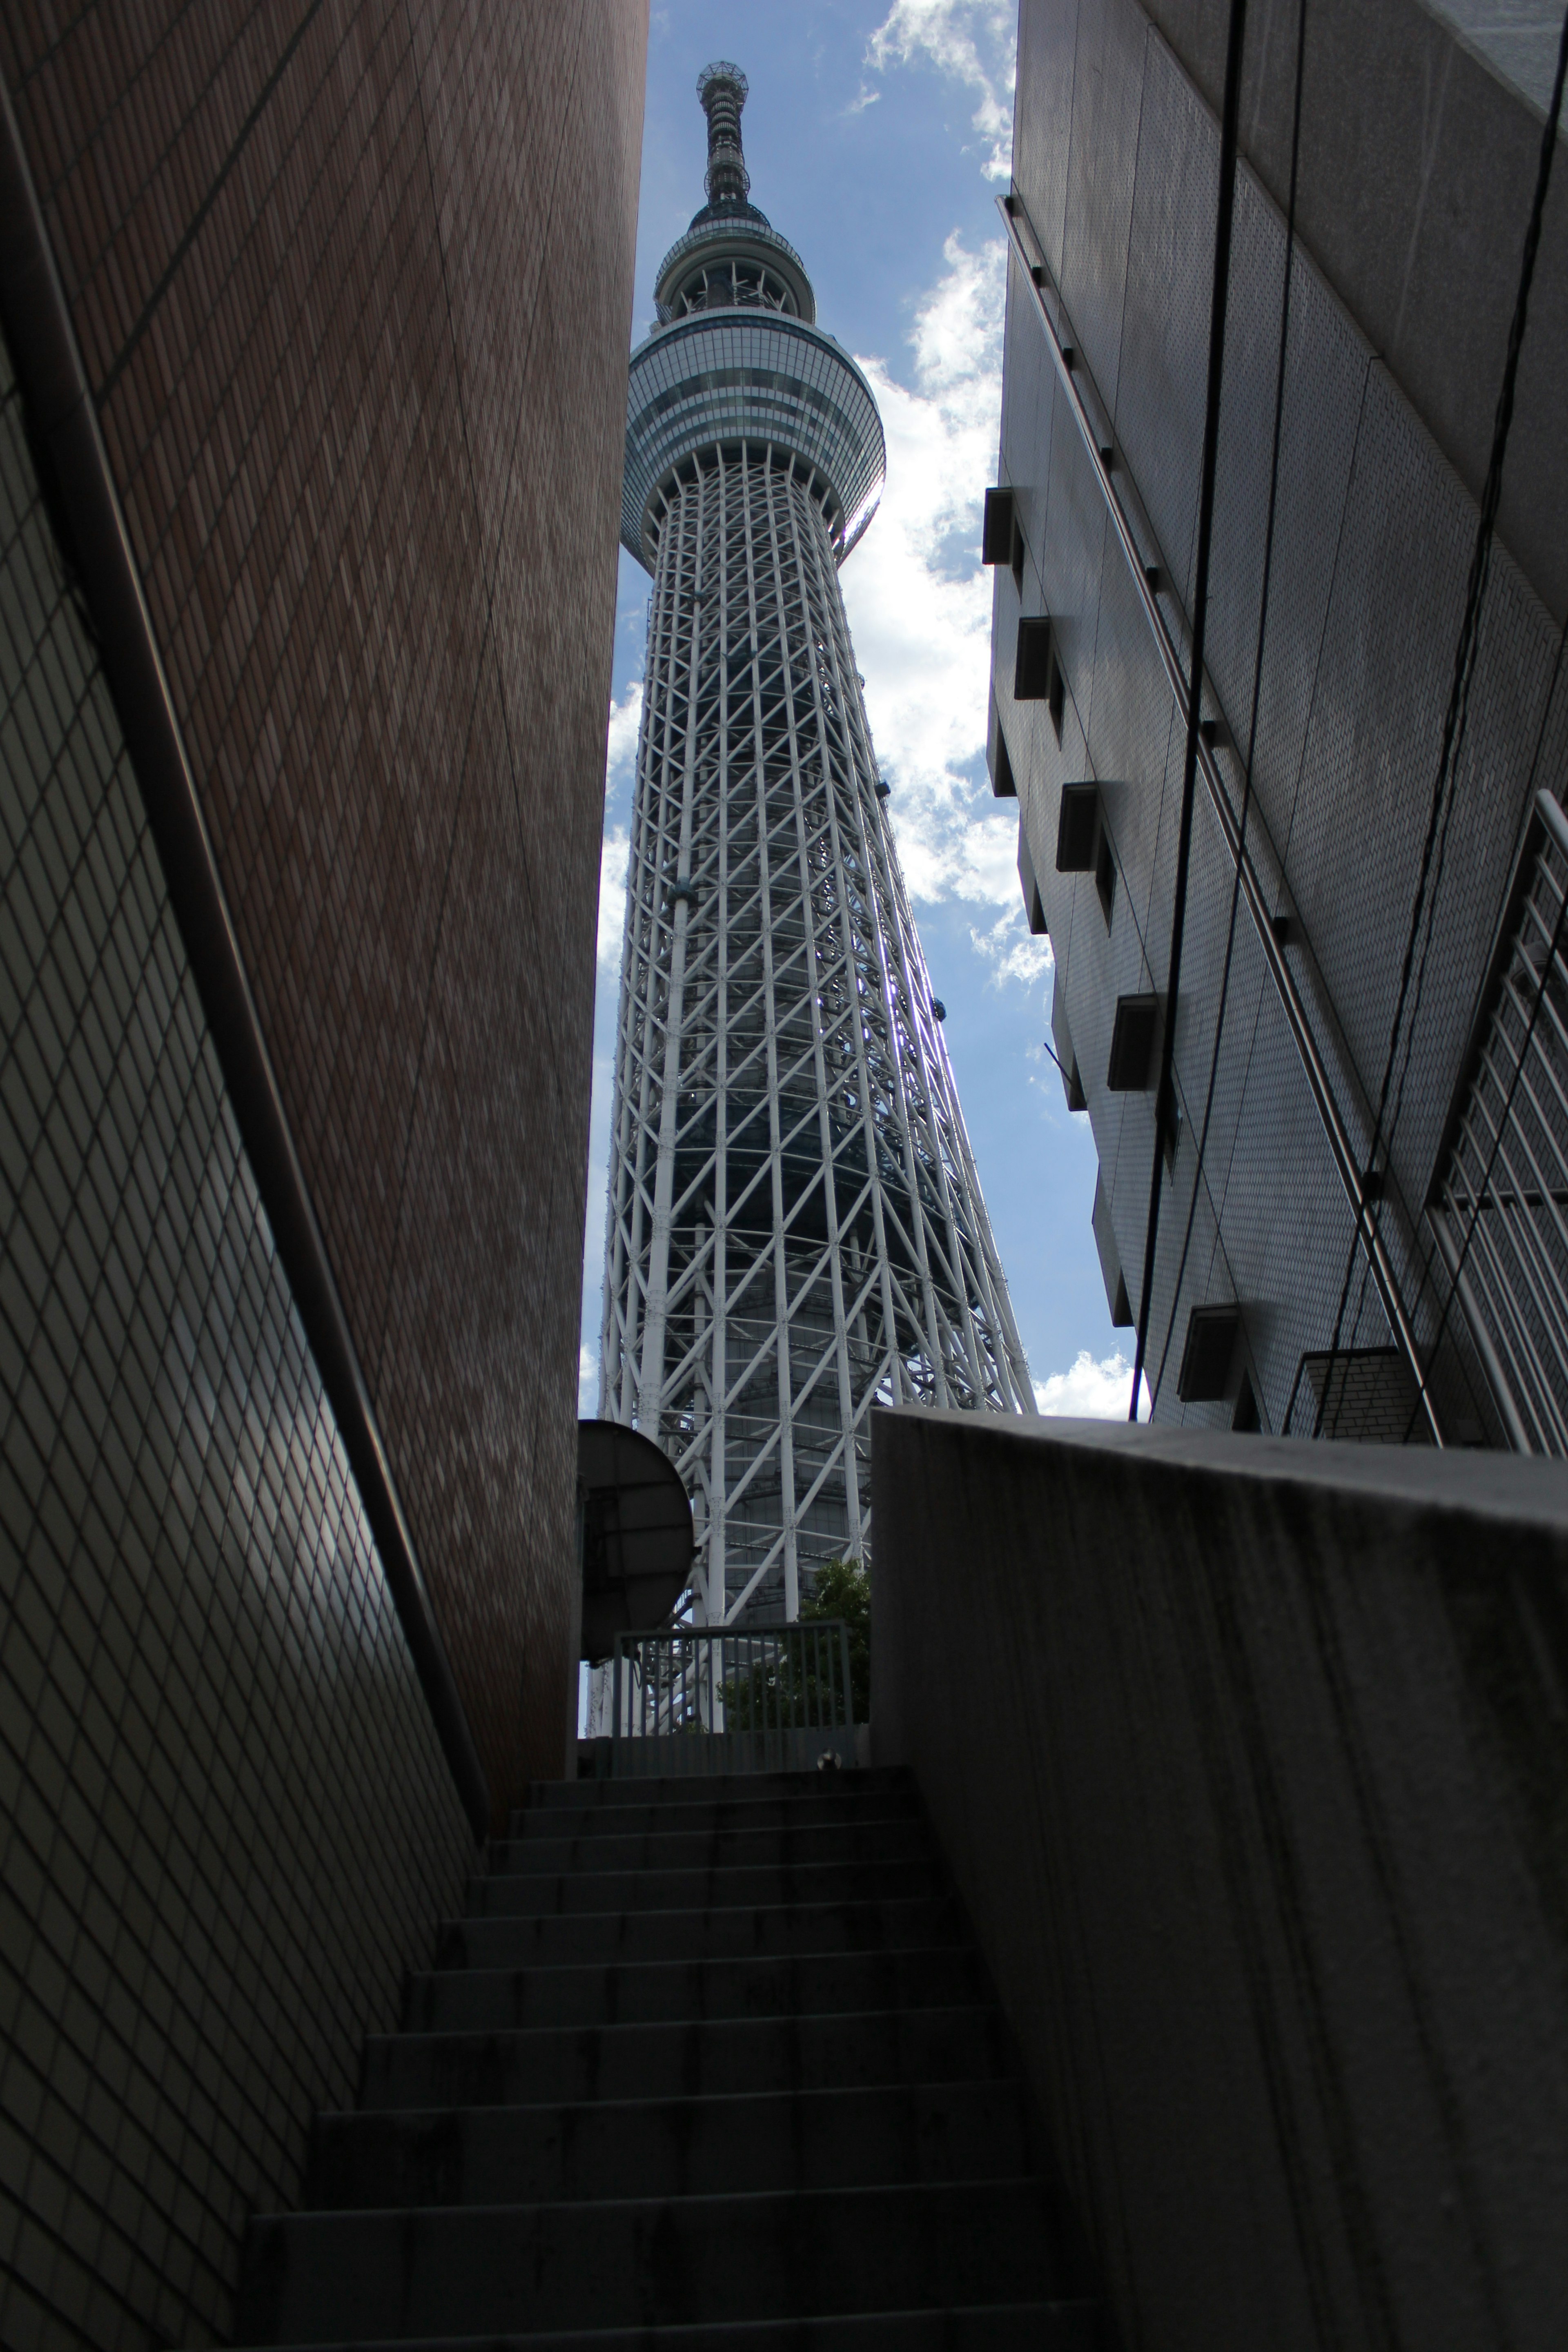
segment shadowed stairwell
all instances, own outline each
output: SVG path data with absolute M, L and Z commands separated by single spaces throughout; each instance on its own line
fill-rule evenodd
M 689 2346 L 1089 2347 L 1100 2339 L 1058 2200 L 1038 2174 L 1039 2145 L 1008 2036 L 908 1773 L 874 1770 L 714 1780 L 540 1784 L 468 1891 L 467 1916 L 443 1930 L 436 1971 L 410 1980 L 405 2032 L 366 2043 L 359 2110 L 318 2117 L 306 2211 L 255 2221 L 247 2241 L 236 2343 L 296 2346 L 399 2341 Z

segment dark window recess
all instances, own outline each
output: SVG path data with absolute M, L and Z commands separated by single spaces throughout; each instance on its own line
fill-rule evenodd
M 990 488 L 984 493 L 982 561 L 985 567 L 1014 563 L 1014 541 L 1016 529 L 1016 495 L 1010 488 Z
M 1129 1328 L 1133 1321 L 1101 1174 L 1098 1174 L 1091 1220 L 1113 1328 Z
M 1223 1401 L 1240 1318 L 1237 1307 L 1231 1305 L 1194 1307 L 1190 1313 L 1177 1385 L 1179 1400 L 1184 1403 Z
M 1155 994 L 1123 995 L 1118 999 L 1106 1084 L 1110 1091 L 1142 1091 L 1151 1087 L 1155 1076 L 1155 1047 L 1159 1031 L 1160 1002 Z
M 1062 1077 L 1068 1112 L 1079 1113 L 1087 1111 L 1088 1106 L 1068 1029 L 1065 996 L 1059 967 L 1055 976 L 1052 1003 L 1052 1042 Z
M 1021 616 L 1018 625 L 1014 689 L 1015 701 L 1048 700 L 1058 671 L 1053 654 L 1052 625 L 1048 615 Z
M 1017 866 L 1030 931 L 1037 936 L 1046 935 L 1048 928 L 1034 869 L 1023 818 L 1020 814 L 1017 856 Z
M 1065 783 L 1061 791 L 1056 857 L 1057 870 L 1060 873 L 1088 872 L 1094 868 L 1099 832 L 1099 786 L 1092 782 Z
M 1101 823 L 1094 866 L 1096 887 L 1107 928 L 1111 924 L 1115 901 L 1117 873 L 1114 857 L 1107 833 Z
M 1065 679 L 1053 645 L 1050 659 L 1050 673 L 1047 698 L 1048 711 L 1058 747 L 1062 739 L 1065 713 Z
M 1249 1375 L 1245 1370 L 1241 1377 L 1232 1423 L 1233 1430 L 1245 1433 L 1258 1432 L 1260 1428 L 1260 1412 L 1255 1390 Z
M 998 719 L 994 715 L 994 747 L 989 762 L 994 797 L 1016 798 L 1016 784 L 1005 736 Z

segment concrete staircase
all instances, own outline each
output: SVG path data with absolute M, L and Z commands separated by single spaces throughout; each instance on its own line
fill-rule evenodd
M 410 1981 L 405 2031 L 367 2042 L 359 2110 L 318 2118 L 306 2212 L 256 2220 L 247 2242 L 235 2342 L 260 2345 L 497 2343 L 693 2352 L 700 2347 L 884 2352 L 884 2347 L 1091 2347 L 1100 2338 L 1058 2204 L 1038 2179 L 1027 2104 L 977 1956 L 907 1777 L 867 1770 L 694 1780 L 542 1784 L 469 1887 L 466 1918 L 443 1928 L 436 1971 Z

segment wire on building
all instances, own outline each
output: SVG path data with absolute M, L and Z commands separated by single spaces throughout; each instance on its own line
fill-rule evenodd
M 1164 1342 L 1151 1396 L 1151 1418 L 1157 1405 L 1174 1330 L 1204 1171 L 1228 997 L 1252 796 L 1254 767 L 1273 558 L 1293 268 L 1308 0 L 1299 0 L 1292 130 L 1276 391 L 1258 625 L 1242 802 L 1226 947 L 1209 1071 L 1192 1191 Z
M 1152 1169 L 1129 1420 L 1135 1423 L 1147 1349 L 1167 1120 L 1172 1118 L 1174 1033 L 1183 947 L 1203 689 L 1205 637 L 1238 139 L 1238 114 L 1247 0 L 1231 0 L 1224 90 L 1206 398 L 1200 491 L 1183 792 L 1159 1077 L 1155 1099 Z

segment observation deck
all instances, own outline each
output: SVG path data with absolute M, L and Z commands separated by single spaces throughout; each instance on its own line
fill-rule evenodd
M 738 126 L 748 87 L 739 68 L 723 63 L 708 68 L 698 85 L 710 126 L 707 203 L 661 263 L 656 290 L 658 324 L 630 357 L 622 542 L 650 572 L 655 569 L 659 495 L 698 452 L 719 446 L 762 443 L 787 452 L 811 469 L 838 562 L 850 552 L 874 515 L 886 475 L 885 442 L 877 404 L 863 373 L 832 336 L 816 325 L 814 289 L 798 254 L 751 202 Z

